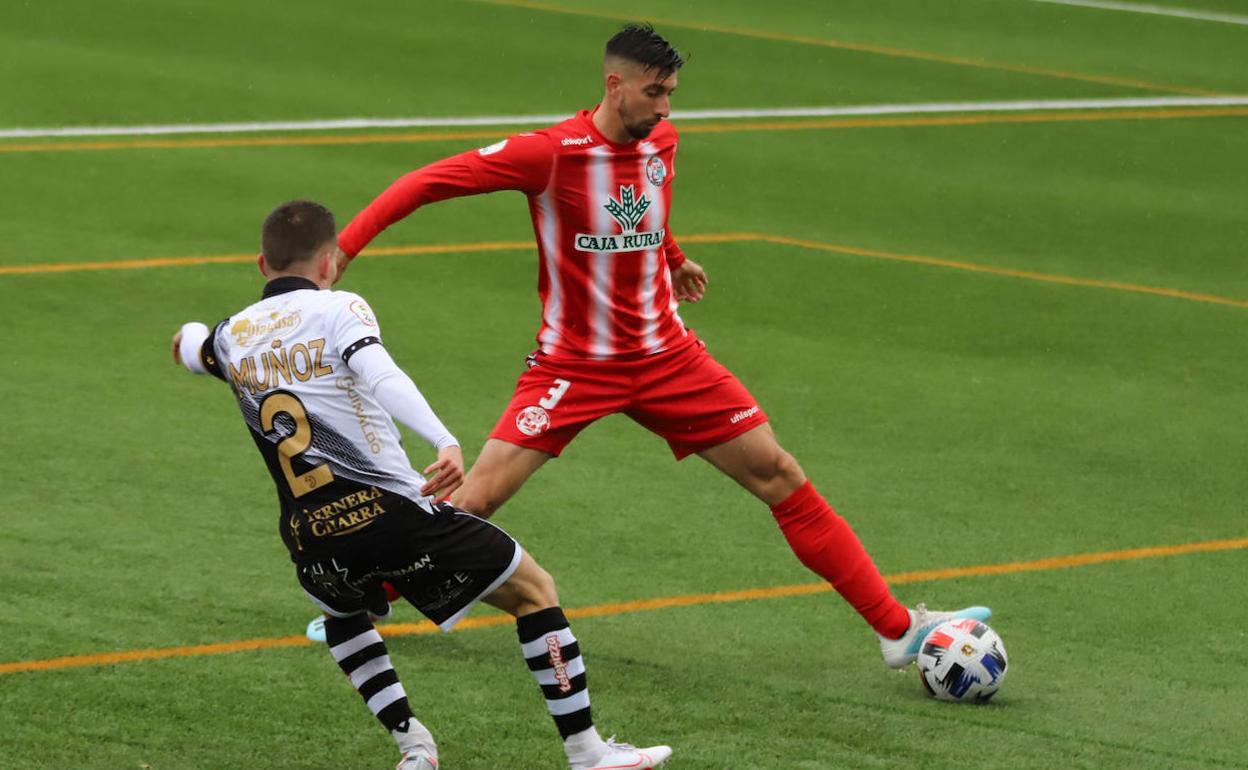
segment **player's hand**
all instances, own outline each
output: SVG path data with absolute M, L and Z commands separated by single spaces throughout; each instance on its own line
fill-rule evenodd
M 337 269 L 337 273 L 333 283 L 337 283 L 341 278 L 350 263 L 352 258 L 345 254 L 339 247 L 335 247 L 334 257 Z
M 420 489 L 423 495 L 434 495 L 437 501 L 441 502 L 462 485 L 464 480 L 464 462 L 461 449 L 457 446 L 449 446 L 438 451 L 438 460 L 423 470 L 423 474 L 429 481 Z
M 691 260 L 686 258 L 682 264 L 671 272 L 671 277 L 676 300 L 682 302 L 696 303 L 704 296 L 708 282 L 706 274 L 702 267 Z
M 172 355 L 175 365 L 181 365 L 182 363 L 180 351 L 180 347 L 182 336 L 182 332 L 181 329 L 173 336 L 172 343 Z

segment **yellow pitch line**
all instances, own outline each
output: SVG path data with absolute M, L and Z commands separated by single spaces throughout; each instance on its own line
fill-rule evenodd
M 907 572 L 884 576 L 888 583 L 894 586 L 912 583 L 1072 568 L 1099 564 L 1167 557 L 1188 554 L 1248 549 L 1248 537 L 1045 558 L 1037 560 Z M 0 664 L 0 675 L 183 657 L 196 657 L 244 651 L 303 646 L 311 644 L 303 635 L 232 642 L 71 656 Z M 691 606 L 792 597 L 832 591 L 830 584 L 816 583 L 656 598 L 569 609 L 566 614 L 573 619 L 616 615 Z M 438 627 L 425 620 L 419 623 L 398 623 L 378 626 L 384 636 L 394 637 L 435 633 Z M 464 619 L 455 630 L 465 630 L 512 624 L 513 619 L 505 614 Z
M 111 270 L 126 270 L 218 264 L 248 263 L 256 261 L 257 254 L 228 254 L 224 255 L 166 257 L 90 262 L 51 263 L 10 266 L 0 266 L 0 275 L 24 275 Z M 487 242 L 458 243 L 370 248 L 362 254 L 367 257 L 438 254 L 474 253 L 498 251 L 517 251 L 534 249 L 532 241 L 492 241 Z M 695 234 L 683 236 L 682 243 L 717 243 L 764 240 L 764 236 L 754 233 L 724 233 L 720 234 Z
M 1160 92 L 1200 95 L 1221 95 L 1217 92 L 1183 86 L 1177 86 L 1109 76 L 1015 64 L 915 50 L 776 32 L 757 29 L 656 18 L 646 15 L 647 20 L 658 26 L 688 29 L 759 39 L 838 49 L 870 54 L 976 68 L 1002 71 Z M 532 0 L 472 0 L 477 3 L 625 22 L 637 21 L 637 13 L 622 13 L 573 8 Z
M 747 242 L 763 242 L 858 256 L 1016 278 L 1033 281 L 1130 292 L 1248 309 L 1248 300 L 1131 283 L 1044 273 L 946 259 L 884 251 L 762 233 L 710 233 L 681 235 L 680 242 L 705 244 Z M 156 268 L 227 263 L 248 263 L 257 259 L 253 253 L 224 255 L 154 258 L 97 262 L 36 264 L 0 267 L 0 276 Z M 534 248 L 530 241 L 495 241 L 485 242 L 370 248 L 361 256 L 368 257 L 403 255 L 474 253 L 497 251 L 524 251 Z
M 709 123 L 693 122 L 681 124 L 681 134 L 904 127 L 967 126 L 1001 124 L 1025 124 L 1067 122 L 1092 122 L 1130 120 L 1158 120 L 1236 116 L 1248 116 L 1248 107 L 1193 107 L 1189 108 L 1133 108 L 1067 111 L 1005 112 L 947 115 L 860 117 Z M 78 142 L 42 142 L 15 144 L 0 144 L 0 153 L 44 153 L 141 149 L 181 149 L 312 146 L 319 145 L 359 145 L 397 143 L 421 143 L 505 138 L 515 131 L 501 128 L 497 129 L 445 132 L 418 132 L 387 134 L 231 137 L 217 138 L 143 139 Z
M 204 256 L 166 257 L 94 262 L 33 264 L 13 266 L 0 266 L 0 275 L 19 275 L 114 270 L 124 270 L 188 266 L 207 264 L 240 263 L 254 262 L 258 256 L 253 253 Z M 527 241 L 499 241 L 452 244 L 440 244 L 369 249 L 363 256 L 378 256 L 465 253 L 531 249 L 533 244 Z
M 1248 301 L 1163 287 L 1156 287 L 1123 282 L 1044 273 L 930 257 L 889 252 L 794 238 L 784 236 L 762 235 L 761 240 L 771 243 L 789 245 L 810 249 L 902 262 L 1017 278 L 1033 281 L 1094 288 L 1099 288 L 1158 296 L 1248 309 Z

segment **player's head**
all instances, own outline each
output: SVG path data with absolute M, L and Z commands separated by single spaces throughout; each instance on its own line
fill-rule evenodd
M 337 277 L 335 255 L 337 230 L 333 215 L 326 207 L 311 201 L 301 200 L 284 203 L 270 213 L 263 224 L 259 265 L 262 273 L 267 277 L 282 275 L 301 275 L 320 283 L 324 281 L 331 283 Z
M 602 108 L 613 110 L 618 116 L 628 134 L 634 139 L 642 139 L 649 135 L 658 122 L 670 114 L 670 96 L 677 86 L 677 71 L 685 62 L 679 51 L 647 24 L 629 24 L 606 43 L 604 59 L 604 77 L 606 92 Z

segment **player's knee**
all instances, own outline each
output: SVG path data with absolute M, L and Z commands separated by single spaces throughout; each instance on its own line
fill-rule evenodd
M 539 567 L 534 582 L 533 598 L 534 602 L 550 607 L 558 606 L 559 602 L 556 583 L 552 575 Z
M 463 492 L 452 497 L 452 504 L 461 510 L 469 512 L 482 518 L 490 518 L 498 509 L 501 505 L 501 501 L 480 490 L 472 490 Z
M 782 482 L 786 486 L 798 486 L 805 481 L 804 472 L 794 457 L 782 448 L 777 447 L 777 454 L 774 467 L 774 478 Z
M 520 600 L 525 611 L 520 614 L 558 606 L 559 602 L 555 580 L 547 571 L 534 563 L 530 569 L 526 570 L 523 578 L 518 581 L 517 587 Z
M 777 445 L 774 450 L 759 458 L 754 469 L 756 480 L 755 493 L 769 503 L 777 502 L 785 498 L 805 482 L 804 472 L 794 457 Z

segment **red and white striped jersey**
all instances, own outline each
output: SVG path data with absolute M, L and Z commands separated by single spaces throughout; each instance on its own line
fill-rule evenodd
M 515 135 L 494 145 L 447 158 L 405 175 L 360 212 L 338 237 L 343 252 L 354 257 L 380 232 L 422 205 L 450 198 L 511 189 L 527 194 L 540 260 L 538 288 L 544 311 L 537 339 L 542 351 L 551 356 L 605 360 L 643 357 L 674 347 L 688 336 L 678 313 L 669 272 L 685 260 L 668 228 L 678 134 L 668 121 L 661 121 L 646 139 L 623 144 L 611 142 L 594 127 L 591 111 L 584 110 L 566 121 L 543 130 Z

